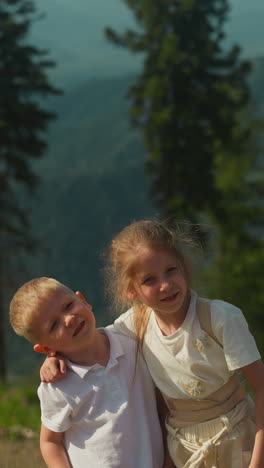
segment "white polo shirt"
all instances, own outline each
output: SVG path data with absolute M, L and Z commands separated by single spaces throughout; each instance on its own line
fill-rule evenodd
M 67 376 L 59 382 L 52 384 L 41 383 L 38 390 L 41 406 L 41 421 L 49 429 L 55 432 L 64 432 L 65 447 L 73 467 L 80 468 L 161 468 L 163 463 L 163 449 L 161 431 L 157 414 L 155 396 L 153 383 L 144 360 L 140 357 L 139 364 L 134 381 L 135 355 L 135 340 L 111 330 L 104 330 L 110 341 L 110 358 L 106 368 L 98 364 L 90 367 L 79 366 L 67 361 L 68 369 Z

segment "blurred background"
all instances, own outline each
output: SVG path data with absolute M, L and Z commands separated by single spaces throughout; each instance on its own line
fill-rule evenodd
M 8 325 L 8 304 L 17 287 L 34 276 L 53 276 L 75 290 L 81 290 L 93 306 L 99 327 L 114 320 L 104 292 L 102 253 L 113 236 L 125 225 L 133 220 L 151 216 L 170 217 L 211 226 L 208 232 L 200 234 L 205 252 L 200 274 L 200 288 L 203 293 L 232 302 L 242 308 L 256 337 L 260 350 L 264 350 L 262 316 L 264 304 L 263 196 L 264 42 L 263 30 L 264 6 L 262 0 L 154 0 L 148 2 L 119 0 L 34 0 L 2 0 L 0 7 L 0 213 L 0 252 L 1 258 L 0 293 L 0 344 L 2 360 L 0 379 L 11 386 L 22 377 L 36 375 L 42 359 L 25 340 L 16 336 Z

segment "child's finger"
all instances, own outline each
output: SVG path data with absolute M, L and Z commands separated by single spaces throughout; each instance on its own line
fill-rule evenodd
M 60 361 L 62 361 L 58 358 L 56 357 L 54 358 L 49 358 L 47 370 L 49 371 L 51 376 L 54 377 L 56 377 L 60 375 Z
M 58 367 L 54 368 L 52 367 L 48 369 L 44 369 L 40 371 L 40 377 L 42 382 L 47 383 L 52 383 L 57 381 L 61 379 L 59 378 L 62 378 L 62 375 Z
M 44 369 L 44 371 L 41 367 L 40 372 L 40 378 L 41 382 L 48 383 L 50 382 L 50 375 L 48 371 Z
M 60 372 L 63 376 L 66 375 L 66 371 L 67 367 L 64 359 L 59 359 L 59 368 Z
M 56 354 L 56 357 L 55 357 L 51 359 L 50 358 L 46 360 L 46 361 L 48 365 L 47 369 L 49 368 L 51 372 L 53 377 L 60 377 L 60 375 L 66 375 L 66 367 L 67 369 L 66 363 L 64 357 L 59 354 Z

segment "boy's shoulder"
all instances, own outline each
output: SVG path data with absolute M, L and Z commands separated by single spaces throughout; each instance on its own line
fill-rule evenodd
M 96 375 L 96 369 L 100 367 L 97 363 L 93 366 L 83 366 L 75 364 L 66 359 L 67 369 L 67 373 L 65 377 L 53 383 L 41 383 L 38 390 L 39 395 L 49 395 L 56 399 L 66 399 L 68 400 L 80 398 L 83 393 L 89 393 L 89 388 L 93 389 L 94 384 L 93 380 Z M 110 344 L 110 354 L 109 361 L 115 362 L 119 362 L 119 358 L 133 366 L 135 362 L 136 350 L 136 344 L 135 339 L 124 334 L 110 326 L 106 328 L 99 328 L 98 330 L 103 332 L 108 336 Z
M 74 364 L 67 360 L 66 361 L 67 367 L 67 371 L 66 376 L 55 382 L 51 383 L 45 383 L 41 382 L 38 388 L 38 395 L 44 397 L 45 399 L 49 397 L 56 401 L 65 400 L 69 401 L 74 400 L 78 397 L 79 399 L 85 390 L 85 393 L 89 392 L 89 386 L 92 388 L 92 382 L 90 386 L 89 384 L 89 379 L 85 378 L 88 371 L 84 366 L 79 366 Z
M 107 334 L 110 344 L 110 356 L 114 353 L 118 353 L 118 352 L 126 355 L 136 351 L 136 342 L 135 338 L 124 333 L 121 330 L 117 329 L 112 325 L 111 325 L 102 330 Z
M 127 311 L 119 316 L 114 322 L 113 326 L 115 329 L 117 331 L 131 337 L 135 340 L 136 334 L 134 319 L 134 309 L 132 308 Z

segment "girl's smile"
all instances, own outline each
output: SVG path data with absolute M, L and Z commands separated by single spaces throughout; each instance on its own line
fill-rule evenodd
M 177 296 L 177 293 L 174 294 L 170 296 L 168 296 L 163 299 L 161 299 L 161 301 L 166 302 L 171 302 L 175 300 Z

